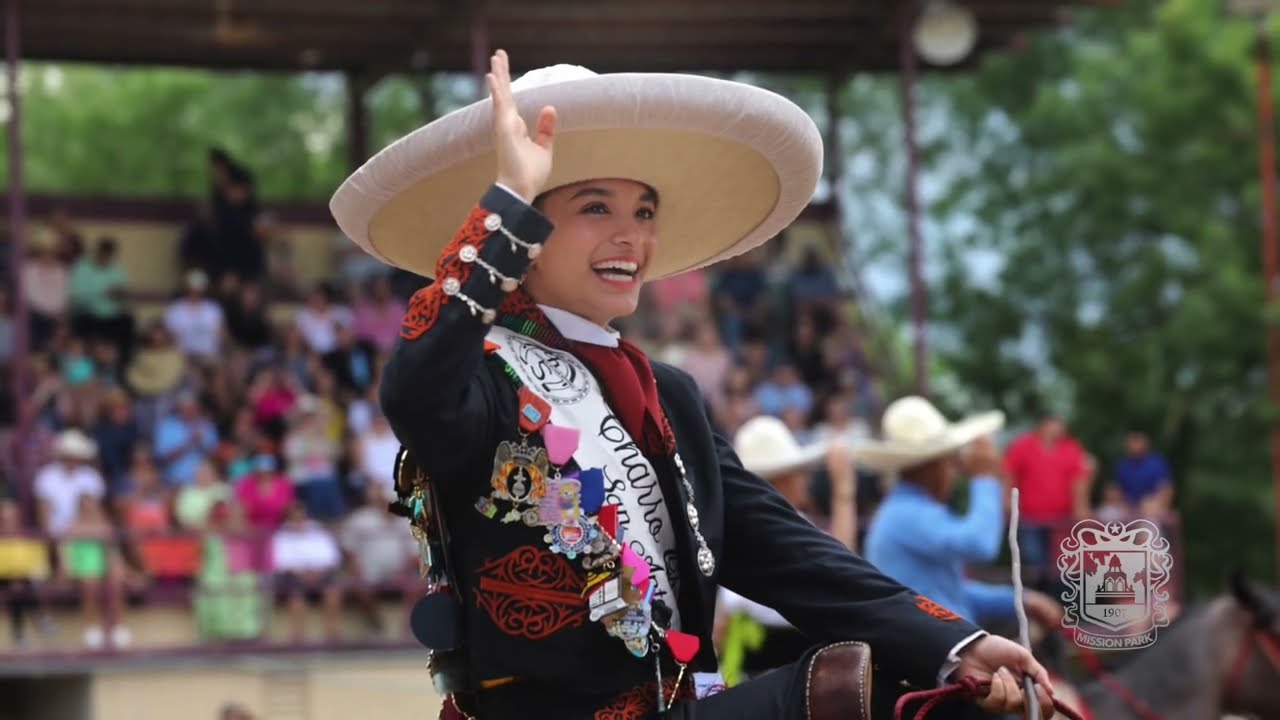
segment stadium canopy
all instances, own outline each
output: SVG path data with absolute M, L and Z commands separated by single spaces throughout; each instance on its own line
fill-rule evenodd
M 632 71 L 729 72 L 743 70 L 801 73 L 892 71 L 899 69 L 901 28 L 913 19 L 917 4 L 906 0 L 650 0 L 646 2 L 564 0 L 10 0 L 21 5 L 21 38 L 23 59 L 281 71 L 326 70 L 381 73 L 415 70 L 470 72 L 491 46 L 508 49 L 518 70 L 563 62 L 580 64 L 599 72 Z M 1070 6 L 1084 3 L 1046 0 L 956 0 L 972 12 L 978 28 L 977 46 L 957 68 L 971 66 L 987 53 L 1009 47 L 1030 31 L 1059 24 Z

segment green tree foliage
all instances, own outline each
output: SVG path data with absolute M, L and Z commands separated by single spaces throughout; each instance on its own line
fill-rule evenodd
M 945 273 L 933 296 L 934 310 L 950 327 L 955 341 L 941 354 L 962 385 L 1027 422 L 1048 407 L 1069 410 L 1073 431 L 1102 462 L 1099 480 L 1106 481 L 1125 429 L 1144 428 L 1173 464 L 1187 527 L 1187 557 L 1196 588 L 1217 589 L 1225 565 L 1240 564 L 1265 577 L 1272 576 L 1269 477 L 1255 102 L 1250 24 L 1228 18 L 1215 0 L 1171 0 L 1162 3 L 1138 2 L 1082 15 L 1074 31 L 1042 38 L 1024 52 L 995 59 L 973 77 L 947 84 L 954 123 L 947 137 L 953 157 L 967 157 L 948 194 L 930 209 L 936 215 L 968 216 L 973 222 L 946 237 Z M 973 268 L 974 252 L 999 259 L 994 278 Z
M 31 191 L 128 196 L 202 196 L 207 186 L 207 148 L 220 145 L 254 170 L 263 199 L 326 199 L 347 174 L 346 81 L 339 75 L 228 74 L 176 69 L 134 69 L 34 63 L 24 66 L 21 79 L 26 185 Z M 373 86 L 366 99 L 370 120 L 370 150 L 375 151 L 406 132 L 465 102 L 472 85 L 457 78 L 423 79 L 392 76 Z M 7 142 L 2 149 L 7 164 Z

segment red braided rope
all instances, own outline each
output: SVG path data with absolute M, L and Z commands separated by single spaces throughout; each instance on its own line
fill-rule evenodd
M 938 688 L 907 693 L 901 696 L 895 704 L 894 720 L 904 720 L 907 705 L 918 702 L 922 703 L 912 720 L 926 720 L 929 714 L 938 706 L 947 701 L 960 700 L 965 701 L 979 699 L 986 696 L 990 688 L 990 682 L 980 682 L 969 676 L 959 682 Z M 1055 711 L 1070 720 L 1083 720 L 1081 715 L 1058 699 L 1053 699 Z

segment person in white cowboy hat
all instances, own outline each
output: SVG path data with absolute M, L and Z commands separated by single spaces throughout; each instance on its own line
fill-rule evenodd
M 998 411 L 986 412 L 952 423 L 924 398 L 909 395 L 894 402 L 883 413 L 881 440 L 867 442 L 860 452 L 860 461 L 868 467 L 893 476 L 897 479 L 870 523 L 865 541 L 865 556 L 881 570 L 965 618 L 985 624 L 1006 623 L 1017 618 L 1013 585 L 984 583 L 966 577 L 967 564 L 994 562 L 1003 541 L 1005 487 L 1001 475 L 1001 460 L 990 436 L 1004 426 L 1004 415 Z M 1023 598 L 1028 615 L 1052 628 L 1061 621 L 1062 609 L 1049 595 L 1027 590 Z M 948 505 L 961 473 L 970 479 L 967 511 L 962 515 L 954 514 Z
M 743 468 L 727 442 L 714 433 L 699 391 L 688 375 L 647 358 L 610 328 L 611 321 L 634 312 L 642 283 L 711 264 L 758 246 L 784 229 L 809 202 L 821 174 L 822 143 L 816 125 L 795 103 L 757 87 L 698 76 L 666 74 L 599 75 L 568 64 L 534 70 L 512 84 L 507 55 L 499 50 L 491 59 L 488 98 L 438 119 L 381 151 L 342 184 L 330 204 L 346 235 L 376 258 L 434 280 L 414 296 L 383 375 L 379 401 L 404 449 L 397 464 L 397 511 L 409 518 L 421 542 L 421 559 L 436 590 L 415 604 L 410 626 L 432 653 L 433 676 L 446 695 L 444 714 L 494 720 L 531 717 L 823 718 L 863 703 L 871 652 L 885 681 L 931 687 L 957 673 L 986 681 L 1001 665 L 1046 677 L 1030 654 L 959 619 L 922 612 L 915 594 L 881 574 L 796 513 L 768 483 Z M 706 697 L 717 663 L 711 641 L 716 589 L 722 585 L 776 609 L 816 640 L 811 652 L 782 672 Z M 1015 682 L 1000 677 L 982 703 L 1009 710 L 1023 703 Z
M 826 530 L 848 548 L 855 548 L 857 531 L 854 462 L 847 437 L 835 437 L 801 446 L 784 422 L 774 416 L 763 415 L 747 420 L 734 435 L 734 448 L 744 468 L 766 480 L 799 512 L 822 528 L 822 521 L 814 517 L 810 486 L 812 471 L 825 461 L 831 478 L 831 518 Z M 717 642 L 722 672 L 728 685 L 736 685 L 742 677 L 751 677 L 799 660 L 814 643 L 775 610 L 722 587 L 718 596 L 717 619 Z
M 54 460 L 45 465 L 37 472 L 34 482 L 34 493 L 38 502 L 40 527 L 43 532 L 53 537 L 61 537 L 75 520 L 82 495 L 101 499 L 105 494 L 105 483 L 94 462 L 97 457 L 97 447 L 93 440 L 79 429 L 71 428 L 58 433 L 53 448 Z

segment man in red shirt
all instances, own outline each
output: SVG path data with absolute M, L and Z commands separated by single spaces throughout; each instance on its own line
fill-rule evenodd
M 1031 571 L 1033 580 L 1046 591 L 1052 583 L 1055 553 L 1051 541 L 1069 530 L 1070 524 L 1089 515 L 1090 472 L 1087 455 L 1079 443 L 1068 435 L 1063 419 L 1051 414 L 1040 421 L 1037 427 L 1017 438 L 1007 449 L 1004 464 L 1011 486 L 1019 489 L 1020 518 L 1019 541 L 1023 562 Z

